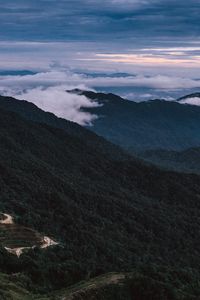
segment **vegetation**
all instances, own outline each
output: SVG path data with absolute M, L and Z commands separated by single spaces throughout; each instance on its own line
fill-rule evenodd
M 169 169 L 170 169 L 181 172 L 193 173 L 200 174 L 200 148 L 189 148 L 189 149 L 182 151 L 177 151 L 157 150 L 145 151 L 144 153 L 140 153 L 139 156 L 148 161 L 164 168 Z
M 112 94 L 95 93 L 88 91 L 78 91 L 76 90 L 71 92 L 82 94 L 91 99 L 99 102 L 102 106 L 86 109 L 100 117 L 94 121 L 94 125 L 90 129 L 96 133 L 104 137 L 108 140 L 124 148 L 132 153 L 155 149 L 176 150 L 182 150 L 193 147 L 200 147 L 200 136 L 199 132 L 200 124 L 200 106 L 184 105 L 177 102 L 160 100 L 156 100 L 137 103 L 132 101 L 128 101 Z
M 23 285 L 22 280 L 23 282 L 23 278 L 22 275 L 20 279 L 19 279 L 17 274 L 15 275 L 7 275 L 0 273 L 0 299 L 3 300 L 29 300 L 33 299 L 33 295 L 24 288 Z M 38 297 L 36 296 L 38 299 L 39 297 L 38 295 Z
M 81 281 L 87 281 L 94 277 L 110 272 L 133 273 L 133 280 L 129 277 L 125 279 L 126 284 L 105 286 L 93 293 L 83 299 L 127 299 L 188 299 L 198 299 L 200 291 L 199 283 L 200 269 L 200 224 L 199 220 L 200 208 L 200 177 L 196 175 L 168 172 L 145 164 L 131 157 L 110 143 L 81 127 L 66 121 L 64 130 L 50 126 L 42 122 L 33 121 L 33 116 L 28 120 L 27 103 L 10 99 L 10 106 L 20 106 L 26 117 L 22 118 L 20 113 L 9 112 L 8 106 L 0 110 L 0 211 L 11 214 L 20 225 L 32 228 L 59 241 L 59 245 L 45 250 L 37 248 L 24 253 L 19 259 L 6 252 L 4 248 L 0 248 L 0 271 L 5 274 L 6 280 L 10 280 L 17 274 L 17 289 L 22 287 L 24 292 L 42 298 L 54 297 L 55 290 L 66 289 Z M 30 105 L 29 110 L 30 116 L 32 106 L 34 118 L 37 114 L 34 106 Z M 60 125 L 62 120 L 52 117 Z M 66 290 L 62 290 L 61 300 L 65 295 Z M 0 288 L 4 294 L 5 286 Z M 39 115 L 46 114 L 39 110 Z M 55 294 L 60 296 L 60 291 Z
M 110 273 L 92 279 L 87 281 L 83 281 L 71 287 L 50 293 L 45 295 L 41 295 L 29 292 L 24 286 L 27 280 L 23 275 L 19 274 L 7 275 L 0 273 L 0 296 L 2 300 L 59 300 L 63 299 L 70 300 L 114 300 L 112 299 L 121 300 L 162 300 L 189 300 L 198 299 L 198 292 L 197 288 L 199 284 L 197 281 L 193 286 L 193 291 L 191 291 L 190 282 L 193 278 L 184 273 L 177 274 L 177 272 L 166 270 L 156 269 L 155 266 L 150 266 L 152 267 L 145 270 L 139 269 L 129 273 Z M 185 275 L 185 281 L 180 284 L 180 277 Z M 174 282 L 174 287 L 171 283 L 172 279 Z

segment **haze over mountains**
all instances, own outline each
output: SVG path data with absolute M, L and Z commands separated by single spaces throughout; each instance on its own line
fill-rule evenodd
M 183 172 L 200 173 L 200 105 L 200 93 L 195 93 L 184 96 L 175 101 L 168 101 L 160 99 L 156 99 L 151 101 L 137 103 L 133 101 L 129 101 L 114 94 L 97 93 L 89 91 L 74 90 L 70 92 L 83 95 L 94 101 L 96 101 L 100 104 L 97 108 L 85 109 L 89 112 L 98 116 L 90 129 L 100 135 L 123 148 L 129 152 L 147 161 L 169 170 L 173 170 Z
M 184 96 L 180 98 L 175 102 L 162 100 L 155 100 L 137 103 L 127 100 L 112 94 L 96 93 L 76 90 L 75 92 L 83 94 L 91 99 L 103 104 L 91 112 L 96 113 L 99 117 L 94 123 L 91 129 L 98 134 L 103 136 L 109 140 L 141 158 L 168 170 L 173 170 L 181 172 L 195 173 L 200 174 L 200 106 L 200 93 L 195 93 Z
M 165 168 L 180 171 L 199 173 L 199 154 L 200 136 L 199 132 L 200 118 L 200 107 L 192 105 L 185 105 L 192 99 L 199 99 L 199 93 L 195 93 L 182 97 L 175 102 L 160 100 L 155 100 L 138 103 L 124 99 L 116 95 L 112 94 L 99 93 L 88 91 L 77 90 L 68 91 L 68 93 L 83 95 L 92 103 L 94 101 L 96 107 L 81 109 L 81 113 L 85 113 L 98 116 L 93 122 L 93 126 L 87 128 L 93 131 L 125 149 L 141 158 L 154 163 Z M 17 100 L 14 106 L 11 98 L 1 97 L 0 106 L 6 107 L 11 110 L 19 112 L 24 116 L 28 115 L 35 121 L 44 121 L 51 125 L 55 125 L 60 128 L 70 127 L 64 120 L 60 120 L 52 114 L 41 114 L 36 106 L 31 105 L 23 101 L 25 111 Z
M 85 96 L 94 101 L 97 101 L 100 105 L 97 107 L 84 109 L 87 111 L 98 116 L 98 117 L 93 123 L 93 125 L 90 129 L 103 137 L 133 153 L 142 152 L 148 150 L 158 149 L 173 150 L 183 150 L 188 148 L 200 146 L 200 106 L 184 105 L 174 101 L 155 100 L 137 103 L 133 101 L 128 101 L 120 97 L 113 94 L 95 93 L 96 92 L 74 90 L 72 93 L 77 93 Z M 187 96 L 188 99 L 193 97 Z

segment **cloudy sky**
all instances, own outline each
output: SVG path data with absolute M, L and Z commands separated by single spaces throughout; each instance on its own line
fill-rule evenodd
M 117 92 L 126 97 L 136 100 L 143 100 L 156 97 L 175 98 L 187 92 L 199 90 L 200 86 L 200 23 L 199 18 L 200 0 L 183 1 L 178 0 L 65 0 L 0 0 L 0 91 L 25 96 L 29 94 L 30 99 L 30 89 L 42 89 L 55 87 L 80 86 L 100 90 Z M 13 70 L 28 70 L 34 72 L 25 74 L 11 72 L 11 76 L 4 76 Z

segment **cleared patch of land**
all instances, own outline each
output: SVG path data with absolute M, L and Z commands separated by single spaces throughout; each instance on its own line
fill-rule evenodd
M 40 247 L 44 249 L 45 248 L 49 248 L 47 247 L 58 245 L 58 243 L 49 238 L 50 237 L 44 236 L 43 239 L 42 245 Z
M 11 216 L 7 214 L 2 214 L 1 212 L 0 217 L 0 224 L 13 224 L 14 223 L 13 220 L 12 216 Z
M 51 247 L 49 246 L 53 246 L 59 244 L 48 237 L 41 234 L 34 230 L 14 223 L 13 220 L 12 216 L 11 216 L 7 214 L 1 214 L 0 217 L 0 243 L 6 250 L 12 254 L 17 255 L 18 257 L 26 250 L 37 247 L 44 248 Z

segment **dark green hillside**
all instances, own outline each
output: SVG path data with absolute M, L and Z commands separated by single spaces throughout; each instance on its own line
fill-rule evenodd
M 90 129 L 100 135 L 112 142 L 132 152 L 138 152 L 155 149 L 180 150 L 200 146 L 200 107 L 189 105 L 182 105 L 177 102 L 157 100 L 137 103 L 132 101 L 125 100 L 115 95 L 111 94 L 96 93 L 88 91 L 80 91 L 76 90 L 71 92 L 73 92 L 81 94 L 93 100 L 97 101 L 104 105 L 94 108 L 86 109 L 100 117 L 94 121 L 94 125 Z
M 182 271 L 179 274 L 175 272 L 171 272 L 166 269 L 160 270 L 153 268 L 146 269 L 146 275 L 144 275 L 142 269 L 129 273 L 109 273 L 105 275 L 97 277 L 91 280 L 77 284 L 73 286 L 54 293 L 50 296 L 52 300 L 99 300 L 105 299 L 106 300 L 182 300 L 190 300 L 199 299 L 198 296 L 192 296 L 191 292 L 189 288 L 192 278 Z M 183 284 L 179 281 L 181 276 L 186 276 Z M 173 280 L 174 285 L 176 285 L 176 289 L 170 284 L 170 280 Z M 42 300 L 48 299 L 44 298 Z
M 74 126 L 80 131 L 79 135 L 71 134 L 66 131 L 24 119 L 18 114 L 1 109 L 0 114 L 0 211 L 10 213 L 21 224 L 35 229 L 42 234 L 47 234 L 60 243 L 57 247 L 44 250 L 36 249 L 22 255 L 19 259 L 8 254 L 2 248 L 0 252 L 0 271 L 14 274 L 24 275 L 23 288 L 40 293 L 67 287 L 80 281 L 86 279 L 109 272 L 120 272 L 136 270 L 153 265 L 153 270 L 143 269 L 138 273 L 156 280 L 161 271 L 165 285 L 170 284 L 174 290 L 187 286 L 187 293 L 195 295 L 200 292 L 198 280 L 200 273 L 200 225 L 199 221 L 200 207 L 200 177 L 193 175 L 183 175 L 171 172 L 165 172 L 132 159 L 110 143 L 78 126 Z M 143 291 L 146 285 L 144 280 L 139 280 L 138 285 L 132 290 L 135 295 Z M 154 288 L 154 294 L 159 296 L 162 288 Z M 170 272 L 181 275 L 176 282 Z M 71 122 L 69 126 L 73 127 Z
M 169 272 L 165 269 L 161 270 L 157 270 L 154 268 L 146 270 L 146 275 L 142 275 L 142 270 L 135 271 L 130 273 L 109 273 L 99 276 L 87 281 L 83 281 L 70 287 L 49 293 L 45 295 L 37 294 L 29 292 L 24 286 L 25 286 L 26 277 L 18 273 L 18 274 L 7 275 L 0 273 L 0 299 L 3 300 L 150 300 L 148 299 L 157 300 L 199 300 L 198 296 L 192 295 L 190 288 L 193 278 L 189 275 L 183 272 L 179 274 L 175 272 Z M 169 280 L 173 280 L 177 288 L 176 289 L 170 284 Z M 180 276 L 185 276 L 184 284 L 180 282 Z M 148 273 L 152 274 L 150 277 Z
M 53 113 L 45 112 L 32 103 L 25 101 L 19 100 L 9 97 L 0 96 L 0 108 L 7 111 L 14 112 L 18 114 L 22 117 L 28 120 L 49 125 L 53 127 L 61 129 L 67 132 L 70 136 L 74 136 L 76 138 L 84 139 L 85 143 L 90 147 L 98 148 L 107 155 L 110 155 L 111 147 L 115 151 L 115 155 L 122 158 L 122 152 L 118 149 L 116 152 L 116 147 L 112 146 L 112 144 L 108 144 L 105 140 L 99 137 L 97 138 L 96 134 L 82 127 L 77 124 L 55 116 Z
M 175 170 L 180 172 L 195 173 L 200 174 L 200 148 L 189 148 L 189 149 L 182 151 L 175 151 L 157 150 L 147 151 L 143 153 L 140 153 L 140 157 L 141 157 L 149 162 L 156 164 L 163 167 L 167 169 Z
M 18 280 L 17 276 L 13 276 L 0 273 L 0 299 L 3 300 L 30 300 L 37 299 L 33 297 L 35 296 L 29 292 L 24 288 L 23 283 Z M 21 280 L 23 281 L 25 278 L 22 277 Z M 38 299 L 39 297 L 40 296 L 36 296 L 37 298 Z

